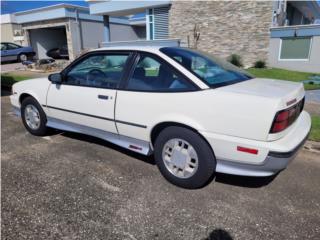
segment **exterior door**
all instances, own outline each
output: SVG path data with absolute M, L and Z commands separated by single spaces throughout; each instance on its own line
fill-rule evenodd
M 49 117 L 68 122 L 86 126 L 113 133 L 117 133 L 114 116 L 114 112 L 117 90 L 120 85 L 129 53 L 100 53 L 96 53 L 87 55 L 68 68 L 63 73 L 63 80 L 62 84 L 52 84 L 49 89 L 47 99 L 47 113 Z

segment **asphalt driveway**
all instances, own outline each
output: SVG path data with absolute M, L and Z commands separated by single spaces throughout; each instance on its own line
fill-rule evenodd
M 185 190 L 174 186 L 165 181 L 154 164 L 152 159 L 131 153 L 97 139 L 72 133 L 54 132 L 48 137 L 34 137 L 26 132 L 19 118 L 12 115 L 8 97 L 3 95 L 1 102 L 2 141 L 1 146 L 2 182 L 1 195 L 2 239 L 91 239 L 247 239 L 320 239 L 320 155 L 303 150 L 289 167 L 274 179 L 261 179 L 219 175 L 214 182 L 199 190 Z

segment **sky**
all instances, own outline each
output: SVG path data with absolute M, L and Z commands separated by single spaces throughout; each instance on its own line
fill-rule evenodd
M 60 1 L 62 0 L 56 1 L 41 1 L 39 0 L 33 1 L 22 0 L 18 1 L 14 0 L 7 1 L 9 0 L 1 0 L 1 14 L 14 13 L 14 12 L 23 11 L 46 6 L 64 3 L 66 3 L 84 6 L 88 6 L 88 3 L 83 0 L 84 1 L 70 1 L 72 0 L 66 1 Z

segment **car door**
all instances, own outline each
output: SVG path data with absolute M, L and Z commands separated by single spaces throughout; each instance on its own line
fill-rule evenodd
M 123 77 L 130 54 L 127 52 L 116 53 L 112 52 L 95 52 L 83 57 L 70 66 L 62 73 L 64 81 L 60 84 L 51 84 L 47 97 L 47 113 L 48 117 L 65 121 L 67 123 L 72 123 L 89 127 L 113 133 L 117 133 L 114 117 L 114 110 L 117 91 Z
M 10 54 L 10 50 L 8 50 L 8 44 L 6 43 L 1 43 L 1 60 L 2 62 L 9 61 L 13 60 L 11 55 Z
M 115 117 L 119 134 L 145 141 L 149 141 L 151 128 L 156 124 L 161 122 L 174 120 L 180 114 L 188 113 L 191 110 L 187 103 L 192 100 L 194 91 L 198 89 L 190 80 L 168 63 L 163 60 L 157 55 L 146 53 L 139 53 L 130 75 L 127 80 L 126 86 L 124 90 L 119 90 L 117 94 L 116 113 Z
M 21 51 L 22 47 L 18 45 L 11 43 L 7 43 L 7 53 L 8 61 L 13 61 L 19 59 L 17 58 Z

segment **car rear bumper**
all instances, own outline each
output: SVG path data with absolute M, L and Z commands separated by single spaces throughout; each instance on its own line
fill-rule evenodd
M 280 139 L 273 141 L 258 141 L 228 136 L 222 136 L 214 134 L 203 134 L 212 147 L 216 157 L 217 161 L 216 171 L 218 172 L 237 175 L 250 176 L 255 176 L 260 177 L 273 175 L 286 168 L 289 163 L 293 160 L 299 150 L 306 141 L 311 128 L 311 120 L 310 116 L 307 112 L 303 111 L 290 130 L 285 136 Z M 252 149 L 257 149 L 258 153 L 256 154 L 251 154 L 237 151 L 237 146 L 240 146 Z
M 308 134 L 296 148 L 288 152 L 274 152 L 270 151 L 265 160 L 263 164 L 257 165 L 242 163 L 223 160 L 217 160 L 217 164 L 216 171 L 218 172 L 232 174 L 236 175 L 249 176 L 262 177 L 269 176 L 273 175 L 286 168 L 291 161 L 295 158 L 297 154 L 300 149 L 304 144 L 308 137 Z

